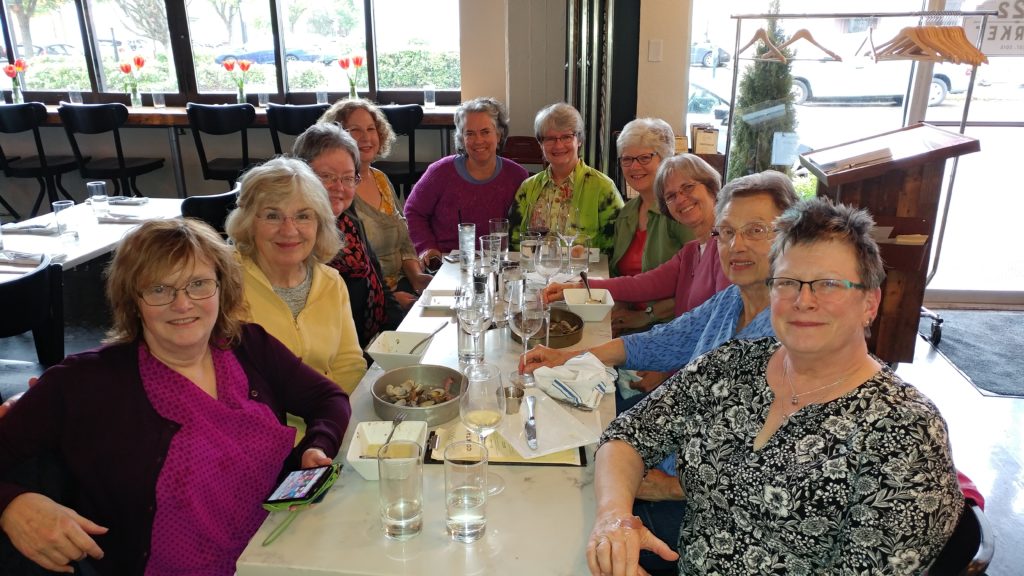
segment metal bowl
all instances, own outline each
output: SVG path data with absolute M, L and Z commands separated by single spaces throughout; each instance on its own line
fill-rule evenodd
M 403 412 L 408 420 L 424 421 L 431 427 L 447 422 L 459 416 L 459 397 L 465 385 L 465 377 L 461 372 L 444 366 L 434 365 L 415 365 L 396 368 L 385 372 L 373 385 L 371 390 L 375 412 L 383 420 L 393 420 L 398 413 Z M 454 381 L 449 391 L 455 396 L 450 400 L 430 407 L 399 406 L 384 399 L 387 385 L 397 385 L 409 380 L 424 384 L 428 388 L 439 388 L 450 375 Z
M 567 322 L 571 327 L 568 332 L 561 334 L 551 333 L 548 345 L 552 348 L 563 348 L 571 346 L 577 343 L 582 339 L 584 323 L 581 317 L 569 310 L 562 308 L 550 308 L 551 323 Z M 542 325 L 537 334 L 529 339 L 529 346 L 533 347 L 539 344 L 545 344 L 546 325 Z M 522 339 L 513 330 L 512 339 L 522 344 Z

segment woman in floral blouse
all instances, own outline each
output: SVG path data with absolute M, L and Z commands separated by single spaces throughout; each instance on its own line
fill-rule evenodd
M 884 273 L 877 246 L 870 237 L 871 219 L 866 213 L 816 199 L 800 203 L 777 220 L 778 233 L 771 254 L 771 321 L 779 340 L 732 341 L 694 361 L 609 426 L 596 457 L 595 486 L 598 510 L 586 553 L 591 574 L 633 574 L 641 547 L 672 560 L 676 555 L 631 515 L 632 502 L 643 475 L 671 452 L 677 453 L 680 481 L 689 500 L 680 538 L 679 572 L 689 574 L 920 574 L 930 565 L 953 531 L 963 505 L 952 462 L 945 421 L 932 403 L 868 353 L 865 335 L 878 310 Z

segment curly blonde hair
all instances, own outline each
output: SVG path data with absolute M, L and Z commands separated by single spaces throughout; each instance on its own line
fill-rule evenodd
M 392 147 L 397 138 L 387 118 L 383 112 L 376 104 L 369 100 L 361 98 L 352 99 L 348 98 L 335 102 L 321 117 L 317 122 L 337 122 L 348 131 L 347 121 L 350 115 L 357 110 L 365 110 L 373 119 L 378 134 L 379 144 L 379 150 L 377 156 L 374 160 L 386 158 L 390 155 Z

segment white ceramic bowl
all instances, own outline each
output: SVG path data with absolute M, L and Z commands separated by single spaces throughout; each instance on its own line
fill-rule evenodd
M 374 360 L 385 370 L 390 370 L 401 367 L 419 364 L 430 345 L 429 341 L 418 347 L 415 354 L 409 354 L 411 349 L 430 335 L 430 333 L 390 331 L 383 331 L 367 346 L 367 351 Z
M 346 459 L 349 465 L 357 471 L 365 480 L 379 480 L 378 463 L 376 457 L 377 452 L 385 441 L 392 428 L 392 423 L 388 421 L 367 421 L 358 424 L 348 450 Z M 421 450 L 425 448 L 428 433 L 427 423 L 422 421 L 406 421 L 401 423 L 393 436 L 392 440 L 407 440 L 420 444 Z M 365 459 L 361 456 L 370 456 Z
M 607 290 L 594 288 L 591 292 L 594 299 L 602 302 L 598 304 L 587 302 L 587 292 L 585 288 L 572 288 L 563 290 L 563 298 L 570 310 L 581 317 L 586 322 L 602 321 L 613 307 L 614 303 L 612 296 Z

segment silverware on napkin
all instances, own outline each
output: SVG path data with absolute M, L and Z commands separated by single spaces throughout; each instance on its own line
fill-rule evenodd
M 538 450 L 538 444 L 536 428 L 535 409 L 536 398 L 532 394 L 526 397 L 528 416 L 525 425 L 525 430 L 528 447 L 533 450 Z

